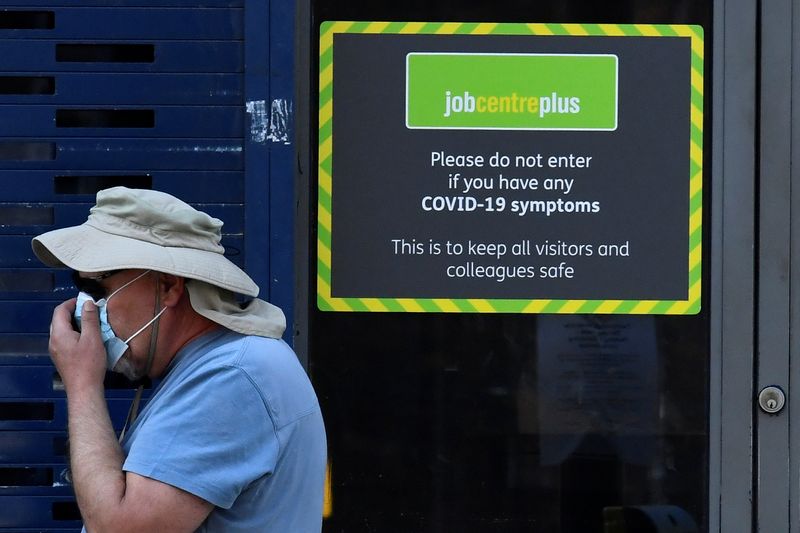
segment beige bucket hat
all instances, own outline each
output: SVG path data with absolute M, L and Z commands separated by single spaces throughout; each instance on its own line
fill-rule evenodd
M 285 328 L 285 318 L 281 310 L 265 301 L 254 298 L 246 304 L 240 304 L 236 293 L 252 298 L 258 295 L 259 287 L 247 274 L 224 256 L 224 248 L 220 243 L 222 222 L 170 195 L 159 191 L 115 187 L 97 192 L 96 204 L 90 211 L 87 221 L 81 225 L 54 230 L 35 237 L 32 242 L 33 251 L 42 262 L 51 267 L 65 266 L 77 271 L 96 272 L 125 269 L 147 269 L 188 278 L 186 285 L 193 308 L 200 314 L 230 329 L 246 334 L 280 338 Z

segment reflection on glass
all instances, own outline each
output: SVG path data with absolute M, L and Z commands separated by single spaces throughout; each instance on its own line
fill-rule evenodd
M 331 449 L 333 508 L 324 531 L 428 532 L 539 531 L 551 533 L 648 533 L 664 519 L 674 527 L 663 531 L 704 531 L 707 521 L 707 321 L 705 317 L 592 316 L 456 316 L 319 314 L 317 328 L 324 345 L 313 346 L 312 372 L 325 411 Z

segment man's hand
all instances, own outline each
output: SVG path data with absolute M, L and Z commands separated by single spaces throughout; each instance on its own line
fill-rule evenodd
M 86 302 L 83 308 L 81 333 L 74 331 L 71 322 L 77 299 L 73 298 L 61 304 L 55 308 L 50 328 L 49 350 L 52 360 L 61 376 L 67 391 L 98 387 L 102 388 L 106 367 L 105 349 L 100 334 L 98 311 L 96 306 L 91 302 Z

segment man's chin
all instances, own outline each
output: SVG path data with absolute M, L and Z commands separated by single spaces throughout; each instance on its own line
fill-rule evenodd
M 137 381 L 143 378 L 143 372 L 136 368 L 130 360 L 127 355 L 121 358 L 114 367 L 113 371 L 124 375 L 129 381 Z

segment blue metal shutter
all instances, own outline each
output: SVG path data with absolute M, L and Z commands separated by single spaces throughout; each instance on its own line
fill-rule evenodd
M 66 478 L 66 405 L 64 393 L 47 354 L 47 334 L 53 306 L 75 294 L 67 272 L 44 268 L 31 253 L 30 239 L 46 230 L 82 223 L 98 189 L 118 185 L 167 191 L 225 221 L 223 241 L 230 259 L 248 271 L 262 288 L 262 296 L 278 303 L 292 316 L 292 150 L 289 137 L 292 85 L 292 2 L 234 0 L 11 0 L 14 4 L 0 7 L 0 531 L 77 531 L 81 520 Z M 111 387 L 107 395 L 115 428 L 122 425 L 133 391 Z

